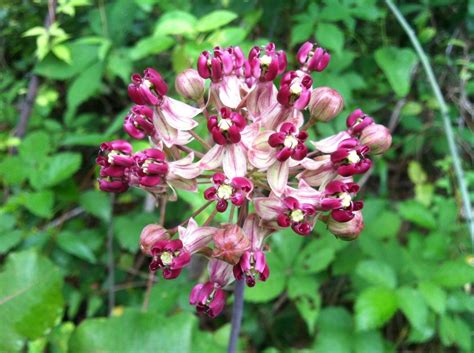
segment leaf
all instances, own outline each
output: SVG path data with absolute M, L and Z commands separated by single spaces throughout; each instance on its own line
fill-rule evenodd
M 325 23 L 320 23 L 317 28 L 316 33 L 316 37 L 318 41 L 322 46 L 326 48 L 331 49 L 338 53 L 342 52 L 344 44 L 344 34 L 337 25 Z
M 181 314 L 170 317 L 161 317 L 154 313 L 145 313 L 130 311 L 118 317 L 91 319 L 83 321 L 74 332 L 70 340 L 70 353 L 119 353 L 142 352 L 174 353 L 178 351 L 182 353 L 191 353 L 192 328 L 195 322 L 195 318 L 188 314 Z
M 397 281 L 396 275 L 394 270 L 390 266 L 383 262 L 375 260 L 367 260 L 359 263 L 356 268 L 355 273 L 359 276 L 364 279 L 371 284 L 385 286 L 392 289 L 396 287 Z
M 29 174 L 29 167 L 25 166 L 23 161 L 17 156 L 9 156 L 0 162 L 0 174 L 4 182 L 9 185 L 17 185 L 22 183 L 26 179 Z
M 110 220 L 111 214 L 111 206 L 110 197 L 107 193 L 93 190 L 90 190 L 80 195 L 79 204 L 88 212 L 93 215 L 101 219 L 106 222 Z
M 386 76 L 392 88 L 399 97 L 403 97 L 407 95 L 410 89 L 410 76 L 413 68 L 417 62 L 417 57 L 412 49 L 389 46 L 387 47 L 377 49 L 375 53 L 375 60 Z
M 237 45 L 243 41 L 247 35 L 247 31 L 240 27 L 228 27 L 214 32 L 207 38 L 207 42 L 214 46 L 218 45 L 223 47 L 228 46 Z
M 61 45 L 57 45 L 52 48 L 52 51 L 57 58 L 67 63 L 67 64 L 71 64 L 72 63 L 72 59 L 71 52 L 67 46 L 60 44 Z
M 69 178 L 73 175 L 80 169 L 82 157 L 79 153 L 64 152 L 53 155 L 48 161 L 46 171 L 42 176 L 44 178 L 42 184 L 43 186 L 48 187 L 54 186 L 65 180 Z
M 302 296 L 293 301 L 294 302 L 299 313 L 305 322 L 308 328 L 309 333 L 312 334 L 314 333 L 317 319 L 319 315 L 321 306 L 321 297 L 317 292 L 315 296 Z
M 444 290 L 438 286 L 430 282 L 421 282 L 419 285 L 419 290 L 421 294 L 424 298 L 426 302 L 433 310 L 439 314 L 444 314 L 446 309 L 447 296 Z
M 43 336 L 50 330 L 61 317 L 63 305 L 62 289 L 63 281 L 58 268 L 46 258 L 32 251 L 27 251 L 10 254 L 0 275 L 0 332 L 0 352 L 21 352 L 25 340 L 33 340 Z
M 174 40 L 172 38 L 165 36 L 153 36 L 140 40 L 130 51 L 129 55 L 132 60 L 137 60 L 141 59 L 150 55 L 155 55 L 164 51 L 170 48 L 174 44 Z
M 39 191 L 41 192 L 30 193 L 26 193 L 22 194 L 22 204 L 32 213 L 40 217 L 46 218 L 50 218 L 53 213 L 54 199 L 54 194 L 50 191 Z
M 81 237 L 80 233 L 74 232 L 65 231 L 60 233 L 57 237 L 57 243 L 60 248 L 66 252 L 70 254 L 78 257 L 91 263 L 96 263 L 96 257 L 93 252 L 83 240 Z
M 440 266 L 434 269 L 431 281 L 436 284 L 449 288 L 454 288 L 464 286 L 465 284 L 474 282 L 474 268 L 466 262 L 461 260 L 455 261 L 446 261 Z
M 305 273 L 315 273 L 326 269 L 329 265 L 335 258 L 335 252 L 334 248 L 328 247 L 326 242 L 319 240 L 312 240 L 298 255 L 297 260 L 295 266 L 295 271 Z
M 137 251 L 139 247 L 140 239 L 140 235 L 143 228 L 147 225 L 156 222 L 156 216 L 150 213 L 143 213 L 135 215 L 130 215 L 122 216 L 115 218 L 114 223 L 115 234 L 122 248 L 126 249 L 133 253 Z
M 368 331 L 366 332 L 359 332 L 355 335 L 354 340 L 354 353 L 381 353 L 385 352 L 384 343 L 383 339 L 379 331 Z
M 66 99 L 68 107 L 66 115 L 66 124 L 70 124 L 77 107 L 92 96 L 100 89 L 104 65 L 99 61 L 84 70 L 71 84 L 68 89 Z
M 236 13 L 230 11 L 224 10 L 216 10 L 204 16 L 197 21 L 196 28 L 197 32 L 208 32 L 223 26 L 231 22 L 238 17 Z
M 161 36 L 170 34 L 173 35 L 191 34 L 195 32 L 195 28 L 197 20 L 192 14 L 182 11 L 170 11 L 161 16 L 156 25 L 154 33 L 154 36 Z
M 370 233 L 370 234 L 377 238 L 391 238 L 395 237 L 398 233 L 402 223 L 401 218 L 398 214 L 392 211 L 388 210 L 384 210 L 377 213 L 377 217 L 367 222 L 364 230 L 364 234 Z
M 355 320 L 357 331 L 365 331 L 381 327 L 385 323 L 393 316 L 397 309 L 397 298 L 394 291 L 385 287 L 370 287 L 364 291 L 357 297 L 355 305 Z
M 18 149 L 19 151 L 19 156 L 25 161 L 34 161 L 43 160 L 52 149 L 50 137 L 45 131 L 36 131 L 28 135 L 24 140 L 23 140 Z
M 63 44 L 69 49 L 71 53 L 72 62 L 69 64 L 51 55 L 47 56 L 44 60 L 37 64 L 34 70 L 35 73 L 41 76 L 53 79 L 62 80 L 69 79 L 80 73 L 97 60 L 98 47 L 96 45 L 92 45 L 76 42 Z
M 417 225 L 429 229 L 436 229 L 436 220 L 431 212 L 423 205 L 416 201 L 412 200 L 409 200 L 399 203 L 399 211 L 401 216 L 405 219 L 412 222 Z
M 412 288 L 406 287 L 401 287 L 397 291 L 398 304 L 401 310 L 408 319 L 411 325 L 418 330 L 422 331 L 427 327 L 428 310 L 427 306 L 424 300 L 422 295 L 416 290 Z
M 466 352 L 470 352 L 472 347 L 471 338 L 471 330 L 468 324 L 467 324 L 461 319 L 457 317 L 452 317 L 447 315 L 441 317 L 439 328 L 439 333 L 442 343 L 446 346 L 450 346 L 454 344 L 463 348 Z

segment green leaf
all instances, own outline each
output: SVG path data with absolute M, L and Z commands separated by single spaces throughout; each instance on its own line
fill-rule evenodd
M 22 142 L 18 149 L 19 151 L 19 156 L 25 161 L 36 161 L 43 160 L 51 150 L 52 144 L 51 146 L 50 136 L 44 131 L 35 131 L 28 135 Z
M 154 35 L 158 36 L 169 35 L 167 34 L 174 35 L 191 34 L 195 32 L 195 28 L 197 20 L 192 14 L 182 11 L 170 11 L 161 16 L 157 23 L 155 28 Z
M 401 310 L 405 315 L 412 326 L 421 331 L 423 331 L 427 325 L 428 309 L 423 297 L 418 291 L 412 288 L 406 287 L 401 287 L 397 291 L 398 304 Z
M 165 36 L 154 36 L 152 37 L 144 38 L 137 42 L 137 43 L 130 51 L 129 55 L 132 60 L 137 60 L 141 59 L 150 55 L 155 55 L 164 51 L 170 48 L 174 44 L 174 40 L 172 38 Z
M 380 327 L 390 319 L 397 310 L 397 298 L 394 291 L 385 287 L 371 287 L 362 292 L 356 299 L 355 308 L 355 320 L 357 331 L 365 331 Z
M 303 296 L 299 297 L 293 301 L 295 304 L 298 311 L 305 322 L 308 328 L 309 333 L 312 334 L 314 333 L 317 319 L 319 315 L 321 306 L 321 297 L 317 292 L 315 296 Z
M 431 212 L 425 206 L 418 202 L 413 200 L 408 200 L 399 204 L 399 211 L 401 216 L 405 219 L 412 222 L 417 225 L 429 229 L 436 229 L 436 220 Z
M 32 251 L 13 253 L 8 257 L 5 265 L 0 275 L 0 328 L 0 352 L 21 352 L 25 340 L 33 340 L 46 335 L 49 331 L 62 316 L 63 299 L 62 294 L 62 278 L 58 269 L 46 258 Z
M 355 335 L 354 340 L 354 353 L 381 353 L 385 352 L 384 343 L 383 339 L 379 331 L 369 331 L 367 332 L 359 332 Z
M 129 311 L 118 317 L 91 319 L 83 321 L 74 332 L 70 340 L 70 353 L 119 353 L 142 352 L 174 353 L 178 351 L 182 353 L 192 353 L 191 343 L 192 335 L 192 330 L 195 320 L 194 316 L 187 314 L 181 314 L 170 317 L 161 317 L 154 313 L 144 313 Z
M 17 156 L 9 156 L 0 162 L 0 174 L 3 180 L 9 185 L 16 185 L 20 184 L 28 177 L 29 173 L 29 167 L 25 166 L 24 161 Z
M 442 343 L 446 346 L 450 346 L 454 344 L 461 347 L 468 352 L 471 352 L 472 345 L 471 340 L 471 330 L 468 324 L 467 324 L 461 319 L 457 317 L 452 317 L 447 315 L 441 317 L 439 328 L 439 333 Z
M 109 221 L 111 216 L 111 207 L 110 196 L 106 193 L 101 191 L 89 190 L 81 195 L 79 200 L 80 204 L 86 211 L 99 218 L 105 221 Z
M 316 37 L 318 41 L 323 47 L 334 50 L 336 52 L 341 53 L 344 45 L 344 34 L 339 28 L 339 27 L 333 24 L 324 23 L 320 23 L 317 28 L 316 33 Z
M 100 89 L 103 74 L 104 64 L 99 61 L 85 69 L 72 83 L 69 87 L 67 91 L 66 102 L 67 100 L 68 110 L 66 114 L 66 123 L 69 124 L 74 115 L 74 113 L 77 107 L 96 93 Z
M 61 45 L 57 45 L 52 48 L 52 51 L 56 57 L 65 62 L 68 64 L 70 64 L 72 63 L 72 59 L 71 52 L 67 46 L 60 44 Z
M 196 28 L 197 32 L 208 32 L 223 26 L 231 22 L 238 17 L 236 13 L 230 11 L 224 10 L 216 10 L 204 16 L 197 21 Z
M 462 260 L 455 261 L 446 261 L 440 266 L 433 270 L 433 274 L 431 279 L 433 283 L 446 287 L 450 288 L 454 288 L 464 286 L 465 284 L 474 282 L 474 268 L 464 261 Z
M 93 252 L 85 242 L 81 238 L 80 233 L 74 232 L 65 231 L 60 233 L 57 237 L 57 243 L 60 248 L 66 252 L 70 254 L 78 257 L 91 263 L 96 263 L 96 258 Z
M 335 258 L 335 249 L 327 246 L 327 242 L 320 240 L 312 240 L 298 255 L 297 260 L 295 266 L 295 271 L 303 273 L 315 273 L 326 269 L 329 265 Z
M 41 192 L 30 193 L 26 193 L 22 194 L 22 202 L 25 207 L 32 213 L 40 217 L 49 218 L 52 216 L 53 212 L 54 200 L 54 196 L 53 192 L 49 191 L 39 191 Z
M 424 298 L 426 302 L 433 310 L 439 314 L 444 314 L 446 309 L 447 296 L 444 290 L 438 286 L 430 282 L 421 282 L 419 285 L 419 290 L 421 294 Z
M 417 57 L 412 49 L 404 48 L 400 48 L 389 46 L 390 47 L 379 48 L 375 53 L 375 60 L 386 76 L 392 88 L 399 97 L 403 97 L 407 95 L 410 89 L 410 76 L 413 68 L 417 62 Z
M 371 284 L 385 286 L 392 289 L 396 287 L 397 281 L 396 275 L 394 270 L 387 264 L 383 262 L 375 260 L 366 260 L 358 264 L 355 271 L 356 274 Z
M 279 256 L 272 252 L 266 254 L 267 264 L 271 269 L 271 274 L 267 281 L 263 282 L 257 282 L 256 286 L 250 289 L 245 291 L 245 300 L 249 302 L 261 303 L 270 301 L 276 298 L 284 291 L 286 284 L 286 280 L 287 280 L 285 271 L 286 269 Z
M 224 47 L 226 46 L 237 45 L 243 41 L 247 35 L 247 31 L 240 27 L 228 27 L 221 30 L 213 32 L 207 39 L 207 42 L 214 46 L 218 45 Z
M 395 237 L 398 233 L 402 223 L 401 218 L 398 214 L 394 212 L 389 210 L 377 212 L 377 217 L 367 222 L 364 230 L 364 234 L 370 233 L 370 234 L 377 238 L 391 238 Z
M 140 239 L 140 235 L 143 228 L 147 225 L 156 222 L 156 215 L 149 213 L 142 213 L 135 215 L 129 215 L 117 217 L 114 220 L 114 226 L 115 234 L 122 248 L 126 249 L 133 253 L 137 251 L 139 247 Z
M 42 185 L 46 187 L 54 186 L 65 180 L 69 178 L 78 171 L 81 165 L 82 158 L 79 153 L 64 152 L 53 155 L 48 161 L 45 173 L 41 175 L 43 179 Z

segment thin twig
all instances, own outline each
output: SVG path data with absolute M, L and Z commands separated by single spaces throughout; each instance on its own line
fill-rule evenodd
M 84 209 L 80 207 L 76 207 L 76 208 L 70 210 L 50 222 L 43 227 L 43 231 L 51 228 L 55 228 L 59 226 L 60 226 L 67 221 L 76 217 L 84 213 L 85 211 Z
M 204 154 L 200 152 L 186 146 L 178 145 L 176 145 L 177 148 L 184 152 L 189 153 L 194 153 L 195 156 L 199 158 L 201 158 L 205 155 Z
M 111 202 L 111 216 L 110 221 L 108 225 L 107 238 L 107 248 L 108 260 L 107 264 L 108 272 L 108 303 L 109 315 L 111 315 L 114 307 L 115 307 L 115 293 L 114 289 L 115 277 L 115 267 L 113 243 L 114 234 L 113 213 L 115 198 L 115 194 L 112 194 L 110 202 Z
M 396 6 L 391 0 L 385 0 L 388 6 L 395 16 L 400 24 L 407 34 L 420 59 L 426 73 L 434 94 L 439 104 L 445 132 L 448 143 L 450 153 L 453 160 L 454 169 L 460 191 L 465 213 L 465 217 L 470 233 L 472 247 L 474 250 L 474 219 L 467 186 L 464 175 L 463 169 L 457 148 L 454 134 L 450 120 L 448 108 L 434 74 L 428 58 L 418 40 L 415 33 L 404 17 Z
M 187 131 L 203 146 L 206 150 L 209 150 L 211 147 L 208 143 L 195 132 L 191 130 Z
M 151 292 L 154 282 L 155 284 L 156 272 L 154 271 L 150 271 L 146 287 L 146 290 L 142 307 L 142 311 L 145 312 L 148 310 L 149 302 L 150 302 Z

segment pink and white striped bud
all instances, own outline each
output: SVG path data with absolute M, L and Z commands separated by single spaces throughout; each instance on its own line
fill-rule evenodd
M 140 247 L 143 253 L 147 255 L 152 255 L 151 250 L 157 241 L 162 240 L 169 240 L 169 235 L 165 228 L 157 224 L 150 224 L 145 226 L 142 231 L 140 237 Z
M 214 241 L 215 247 L 213 253 L 213 257 L 218 258 L 230 264 L 235 265 L 239 262 L 240 258 L 244 252 L 250 249 L 250 241 L 240 227 L 234 224 L 226 224 L 214 235 Z
M 310 101 L 308 106 L 311 116 L 311 122 L 321 121 L 322 122 L 327 122 L 331 120 L 337 116 L 342 110 L 344 106 L 344 102 L 342 96 L 335 90 L 328 87 L 318 87 L 312 91 Z
M 326 68 L 329 63 L 330 59 L 330 54 L 324 49 L 308 41 L 303 44 L 300 48 L 297 54 L 297 59 L 300 64 L 303 65 L 303 70 L 314 71 L 322 72 Z
M 335 235 L 339 239 L 348 241 L 355 240 L 360 234 L 364 227 L 363 217 L 361 211 L 354 211 L 354 217 L 350 221 L 346 222 L 339 222 L 333 219 L 332 217 L 328 219 L 327 225 L 330 232 Z
M 188 99 L 194 100 L 198 100 L 202 98 L 204 94 L 205 88 L 205 82 L 203 78 L 199 74 L 196 70 L 192 69 L 188 69 L 176 76 L 175 85 L 176 91 L 182 96 Z
M 370 149 L 370 153 L 377 155 L 385 153 L 390 147 L 392 142 L 392 137 L 388 128 L 380 124 L 371 124 L 363 129 L 360 138 L 361 143 L 369 147 Z

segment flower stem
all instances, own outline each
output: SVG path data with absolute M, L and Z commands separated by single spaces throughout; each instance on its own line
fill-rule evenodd
M 146 290 L 143 303 L 142 306 L 142 311 L 145 312 L 148 310 L 148 306 L 150 301 L 151 292 L 153 285 L 155 281 L 155 276 L 156 272 L 154 271 L 150 271 L 147 283 Z
M 208 150 L 212 147 L 203 139 L 195 132 L 191 130 L 187 131 L 203 146 L 206 150 Z
M 111 315 L 113 310 L 115 306 L 115 294 L 114 290 L 115 280 L 115 271 L 114 250 L 113 246 L 114 240 L 114 235 L 113 212 L 115 200 L 115 194 L 112 194 L 110 201 L 111 205 L 111 217 L 108 225 L 107 238 L 107 257 L 108 279 L 108 307 L 109 315 Z
M 236 280 L 234 291 L 234 300 L 232 312 L 231 329 L 228 348 L 226 353 L 235 353 L 236 351 L 241 325 L 243 313 L 245 281 L 242 279 L 240 280 Z M 244 202 L 239 210 L 238 217 L 238 225 L 242 227 L 248 214 L 247 202 Z
M 245 281 L 242 279 L 236 281 L 234 292 L 234 300 L 232 312 L 231 330 L 228 348 L 226 353 L 235 353 L 236 351 L 238 339 L 240 331 L 243 313 L 244 297 Z
M 455 138 L 450 119 L 448 108 L 434 74 L 428 58 L 420 44 L 413 30 L 395 4 L 390 0 L 385 0 L 387 5 L 393 13 L 404 30 L 407 34 L 421 61 L 435 96 L 439 104 L 445 132 L 448 143 L 450 153 L 453 160 L 454 169 L 462 199 L 464 208 L 466 221 L 470 232 L 471 242 L 474 250 L 474 219 L 472 210 L 467 186 L 464 175 L 463 169 L 457 148 Z

